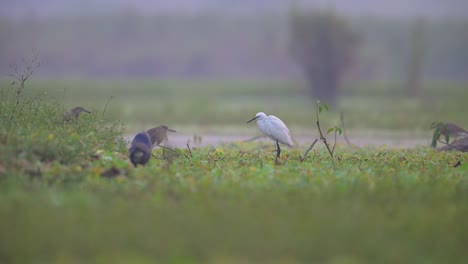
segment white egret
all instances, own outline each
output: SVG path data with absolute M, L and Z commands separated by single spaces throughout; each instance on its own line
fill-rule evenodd
M 129 149 L 129 156 L 130 160 L 135 167 L 139 164 L 140 164 L 144 166 L 149 161 L 151 154 L 152 144 L 150 136 L 147 132 L 139 132 L 134 138 Z
M 264 112 L 260 112 L 253 118 L 246 122 L 249 123 L 255 120 L 257 121 L 257 124 L 261 132 L 276 142 L 277 152 L 276 158 L 280 157 L 281 150 L 279 144 L 280 143 L 284 144 L 288 146 L 292 147 L 293 145 L 289 130 L 282 120 L 273 115 L 267 116 Z

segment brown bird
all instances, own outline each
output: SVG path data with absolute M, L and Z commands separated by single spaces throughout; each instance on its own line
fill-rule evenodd
M 65 111 L 63 114 L 63 120 L 66 122 L 71 121 L 79 117 L 79 115 L 83 112 L 87 113 L 91 113 L 91 112 L 87 110 L 82 107 L 74 107 L 74 108 L 68 111 Z
M 439 128 L 440 130 L 440 134 L 444 136 L 448 136 L 452 138 L 454 138 L 468 136 L 468 131 L 457 125 L 453 123 L 435 123 L 430 127 L 433 129 Z
M 177 132 L 176 131 L 171 129 L 164 125 L 156 127 L 150 129 L 146 131 L 150 136 L 152 145 L 160 145 L 163 141 L 167 140 L 167 131 L 173 132 Z
M 148 133 L 146 132 L 139 132 L 134 138 L 129 149 L 129 156 L 130 160 L 134 166 L 135 168 L 139 164 L 144 166 L 149 161 L 151 154 L 151 147 L 152 149 L 151 139 Z

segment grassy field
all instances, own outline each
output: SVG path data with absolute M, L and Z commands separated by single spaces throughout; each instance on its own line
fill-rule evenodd
M 127 132 L 135 132 L 155 125 L 164 124 L 178 128 L 183 132 L 185 127 L 189 127 L 189 132 L 198 130 L 221 133 L 241 133 L 246 131 L 243 124 L 259 111 L 279 116 L 289 127 L 308 128 L 315 127 L 315 103 L 308 95 L 303 84 L 290 81 L 165 81 L 158 80 L 133 81 L 114 81 L 31 81 L 27 94 L 51 99 L 69 108 L 79 105 L 101 112 L 112 95 L 105 117 L 111 120 L 120 120 L 125 123 Z M 456 122 L 463 126 L 468 127 L 466 103 L 468 96 L 468 83 L 430 83 L 425 87 L 423 95 L 418 99 L 407 98 L 397 83 L 375 83 L 351 84 L 343 88 L 343 95 L 330 113 L 324 113 L 323 124 L 328 127 L 339 124 L 339 112 L 344 111 L 347 127 L 356 131 L 379 130 L 428 132 L 431 123 L 436 120 Z M 229 127 L 232 131 L 217 129 L 222 126 Z
M 306 149 L 284 149 L 279 165 L 275 165 L 272 145 L 239 142 L 216 147 L 168 150 L 155 149 L 148 166 L 135 168 L 129 163 L 122 136 L 128 128 L 112 118 L 116 117 L 127 122 L 153 122 L 151 118 L 139 116 L 139 110 L 122 115 L 119 104 L 124 101 L 125 83 L 76 82 L 67 87 L 65 82 L 35 82 L 30 85 L 29 95 L 46 90 L 55 100 L 46 100 L 21 94 L 17 98 L 13 91 L 1 90 L 0 155 L 0 263 L 351 263 L 464 263 L 468 255 L 466 248 L 468 233 L 468 155 L 460 152 L 441 152 L 428 148 L 397 150 L 368 148 L 354 149 L 341 145 L 337 147 L 335 162 L 322 147 L 315 150 L 301 163 L 300 158 Z M 278 100 L 287 93 L 292 104 L 270 106 L 271 100 L 263 98 L 266 85 L 247 93 L 250 85 L 232 85 L 231 99 L 220 96 L 230 93 L 217 91 L 215 85 L 199 88 L 204 92 L 163 88 L 160 97 L 152 94 L 152 82 L 138 84 L 126 100 L 133 102 L 144 99 L 150 106 L 148 113 L 163 118 L 155 101 L 177 109 L 180 103 L 183 110 L 165 112 L 176 122 L 193 120 L 185 115 L 219 117 L 212 122 L 216 125 L 246 121 L 244 115 L 253 113 L 259 102 L 301 125 L 310 125 L 294 115 L 300 101 L 313 112 L 313 106 L 301 99 L 301 92 L 283 91 L 281 83 L 273 87 L 270 97 Z M 64 88 L 66 106 L 80 104 L 100 110 L 68 123 L 62 123 L 63 92 L 55 91 Z M 438 115 L 463 119 L 456 110 L 463 98 L 454 97 L 450 106 L 446 94 L 462 94 L 467 92 L 456 88 L 437 93 L 437 103 L 451 110 Z M 408 108 L 430 120 L 432 116 L 407 101 Z M 382 114 L 380 126 L 391 128 L 389 124 L 401 124 Z M 246 108 L 240 111 L 227 107 L 234 97 Z M 117 96 L 106 113 L 100 114 L 109 95 Z M 394 111 L 399 112 L 405 103 L 388 98 L 388 104 L 396 104 Z M 212 95 L 201 104 L 184 105 L 194 100 L 200 100 Z M 390 93 L 383 89 L 374 96 L 389 97 Z M 220 117 L 230 112 L 234 115 L 226 120 Z M 218 99 L 223 101 L 212 107 L 209 103 Z M 140 104 L 134 104 L 135 109 L 146 109 Z M 322 116 L 324 123 L 333 112 Z M 251 98 L 246 103 L 240 98 Z M 461 166 L 453 167 L 460 160 Z M 339 105 L 346 106 L 344 99 Z
M 319 153 L 301 164 L 296 157 L 301 153 L 291 152 L 286 155 L 282 166 L 273 165 L 272 153 L 258 151 L 255 145 L 235 145 L 224 148 L 193 150 L 193 158 L 184 150 L 179 151 L 180 156 L 171 163 L 163 159 L 160 150 L 156 152 L 148 167 L 134 169 L 124 161 L 125 156 L 107 153 L 97 162 L 84 161 L 68 166 L 52 165 L 51 169 L 44 169 L 42 177 L 35 179 L 23 174 L 9 175 L 1 181 L 0 218 L 1 244 L 0 255 L 5 263 L 151 263 L 157 260 L 163 263 L 454 263 L 463 263 L 467 256 L 466 249 L 468 206 L 468 166 L 454 168 L 449 166 L 458 160 L 467 163 L 467 156 L 456 153 L 439 153 L 429 150 L 407 151 L 365 151 L 351 152 L 340 149 L 337 163 L 333 164 L 325 153 Z M 121 171 L 114 180 L 99 176 L 102 171 L 113 166 Z

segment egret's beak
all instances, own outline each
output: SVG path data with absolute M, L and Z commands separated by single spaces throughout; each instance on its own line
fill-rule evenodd
M 247 123 L 249 123 L 259 118 L 259 116 L 257 116 L 253 118 L 246 122 Z
M 169 128 L 167 130 L 171 132 L 176 132 L 176 131 Z

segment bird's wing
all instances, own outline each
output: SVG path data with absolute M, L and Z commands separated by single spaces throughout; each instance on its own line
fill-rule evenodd
M 268 122 L 268 129 L 271 136 L 272 137 L 280 142 L 280 143 L 285 144 L 292 147 L 293 145 L 289 130 L 282 120 L 281 120 L 275 116 L 271 115 L 269 116 L 268 117 L 270 122 Z
M 164 139 L 166 134 L 164 128 L 163 128 L 160 126 L 152 128 L 148 130 L 147 131 L 147 132 L 150 136 L 152 144 L 153 146 L 154 144 L 159 145 Z
M 453 123 L 448 123 L 446 126 L 447 130 L 450 130 L 454 132 L 461 133 L 467 133 L 468 131 L 467 131 L 461 127 Z

